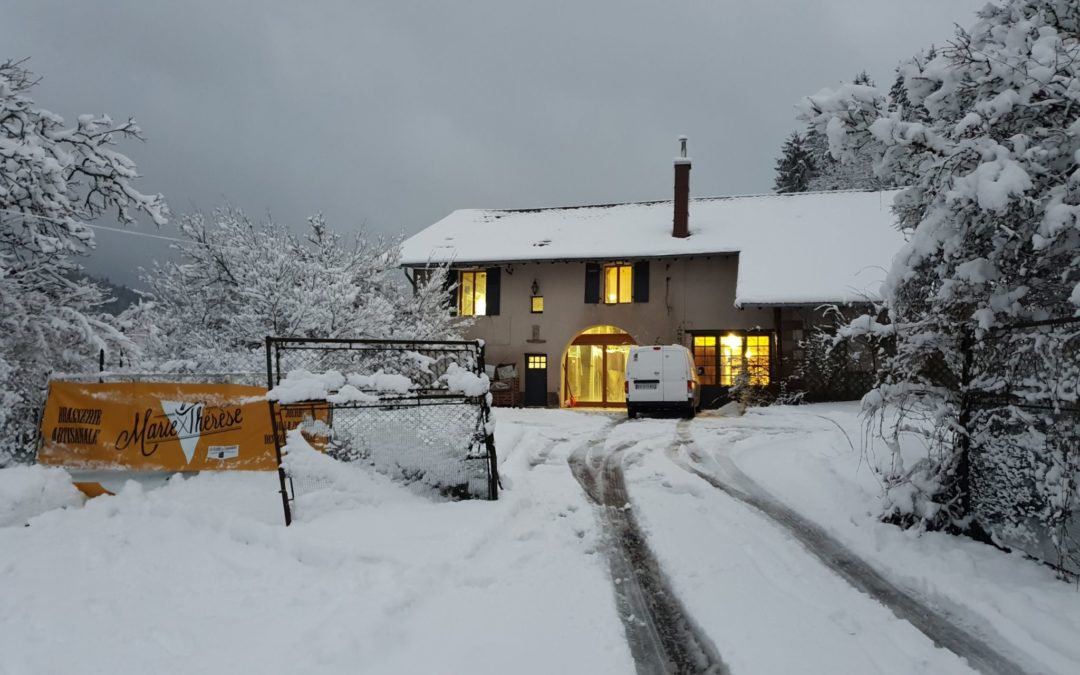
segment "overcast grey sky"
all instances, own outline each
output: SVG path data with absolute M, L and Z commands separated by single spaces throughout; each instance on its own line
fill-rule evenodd
M 0 58 L 31 57 L 30 67 L 44 79 L 35 94 L 39 104 L 69 118 L 84 112 L 136 117 L 149 140 L 124 148 L 140 167 L 142 191 L 164 193 L 174 213 L 212 208 L 227 199 L 255 216 L 270 213 L 281 222 L 300 223 L 311 212 L 322 211 L 336 228 L 411 234 L 457 208 L 547 206 L 669 198 L 676 135 L 687 133 L 694 162 L 691 190 L 697 196 L 769 192 L 774 161 L 785 135 L 799 127 L 792 109 L 800 97 L 866 70 L 880 84 L 889 86 L 896 62 L 930 43 L 944 44 L 956 23 L 967 26 L 983 0 L 651 0 L 589 0 L 420 2 L 407 0 L 309 1 L 5 0 L 0 22 Z M 167 243 L 99 231 L 99 250 L 86 266 L 94 273 L 132 284 L 138 267 L 168 254 Z

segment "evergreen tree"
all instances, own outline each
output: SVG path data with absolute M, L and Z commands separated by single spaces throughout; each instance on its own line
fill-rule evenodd
M 776 176 L 773 189 L 778 193 L 806 192 L 816 169 L 814 162 L 809 152 L 804 145 L 802 136 L 794 131 L 783 144 L 781 157 L 776 161 Z

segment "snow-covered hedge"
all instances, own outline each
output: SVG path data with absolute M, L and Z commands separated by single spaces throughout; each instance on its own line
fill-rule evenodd
M 878 388 L 865 401 L 871 414 L 892 406 L 902 411 L 899 421 L 882 430 L 894 440 L 894 461 L 885 476 L 892 508 L 901 519 L 927 527 L 968 526 L 966 490 L 968 471 L 958 440 L 966 431 L 959 425 L 963 360 L 961 345 L 968 330 L 978 340 L 993 327 L 1076 314 L 1080 309 L 1080 24 L 1080 5 L 1073 0 L 1009 0 L 982 8 L 972 28 L 959 32 L 948 47 L 901 65 L 902 89 L 909 107 L 890 105 L 889 97 L 872 86 L 850 84 L 809 97 L 802 107 L 802 117 L 828 138 L 832 154 L 841 160 L 870 150 L 876 153 L 875 173 L 888 183 L 912 185 L 894 201 L 900 227 L 909 233 L 909 242 L 896 258 L 884 288 L 896 352 L 887 358 Z M 899 432 L 921 428 L 928 448 L 926 459 L 913 466 L 904 461 L 895 440 Z M 1005 452 L 1040 454 L 1046 449 L 1017 436 Z M 1052 400 L 1056 378 L 1048 376 L 1030 383 Z M 1075 494 L 1077 477 L 1071 467 L 1060 480 Z

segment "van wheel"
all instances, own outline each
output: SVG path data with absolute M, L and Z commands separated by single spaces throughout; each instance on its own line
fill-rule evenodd
M 684 414 L 684 419 L 693 419 L 696 414 L 696 410 L 693 402 L 689 402 L 686 410 Z
M 628 406 L 627 409 L 627 414 L 629 419 L 633 419 L 637 417 L 638 412 L 634 407 Z

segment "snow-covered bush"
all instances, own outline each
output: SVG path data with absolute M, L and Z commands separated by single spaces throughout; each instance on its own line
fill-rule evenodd
M 319 214 L 308 219 L 306 236 L 297 235 L 285 225 L 270 220 L 255 222 L 237 208 L 224 206 L 208 217 L 198 213 L 180 217 L 178 228 L 187 241 L 177 245 L 180 261 L 157 265 L 142 276 L 150 291 L 148 299 L 121 315 L 126 331 L 141 349 L 134 367 L 143 370 L 215 373 L 265 373 L 264 337 L 451 339 L 458 337 L 463 321 L 452 316 L 446 302 L 446 268 L 435 267 L 410 288 L 398 267 L 400 241 L 341 234 L 330 229 Z
M 802 360 L 798 362 L 787 386 L 788 391 L 801 391 L 806 402 L 815 402 L 837 400 L 856 400 L 874 387 L 876 374 L 874 358 L 877 347 L 863 337 L 847 337 L 821 326 L 814 326 L 799 344 L 803 354 Z
M 0 62 L 0 465 L 32 457 L 37 420 L 49 374 L 55 371 L 83 371 L 93 367 L 98 349 L 127 342 L 100 307 L 108 299 L 98 286 L 78 274 L 77 259 L 93 249 L 94 237 L 86 222 L 113 210 L 122 223 L 134 223 L 140 211 L 161 225 L 169 215 L 162 196 L 140 194 L 132 184 L 137 175 L 134 163 L 114 148 L 118 139 L 141 139 L 141 132 L 132 119 L 118 124 L 106 116 L 81 115 L 74 126 L 67 126 L 60 116 L 36 106 L 29 93 L 37 81 L 21 62 Z
M 879 386 L 865 401 L 871 413 L 892 405 L 902 413 L 888 431 L 897 449 L 899 434 L 911 429 L 924 435 L 929 453 L 917 466 L 905 465 L 898 450 L 886 481 L 891 493 L 907 495 L 891 504 L 896 518 L 928 527 L 966 526 L 963 453 L 958 452 L 961 354 L 960 345 L 965 331 L 972 330 L 976 341 L 990 328 L 1015 322 L 1073 315 L 1080 304 L 1080 5 L 1073 0 L 1012 0 L 983 8 L 971 30 L 959 32 L 947 48 L 903 64 L 900 70 L 907 101 L 920 110 L 915 115 L 872 86 L 849 84 L 811 96 L 802 108 L 802 117 L 827 137 L 833 157 L 844 159 L 874 148 L 876 177 L 890 184 L 901 176 L 914 180 L 895 202 L 900 226 L 911 232 L 910 241 L 895 260 L 884 288 L 897 351 L 886 359 Z M 1053 382 L 1034 382 L 1033 387 L 1053 387 Z

